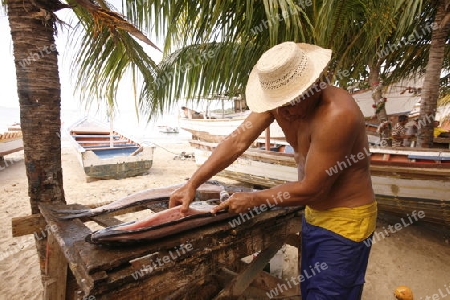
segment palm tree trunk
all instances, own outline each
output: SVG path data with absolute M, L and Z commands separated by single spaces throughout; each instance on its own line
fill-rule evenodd
M 445 43 L 450 27 L 449 17 L 445 18 L 446 14 L 450 14 L 450 8 L 449 1 L 438 1 L 438 6 L 435 18 L 435 25 L 433 29 L 429 54 L 429 59 L 427 64 L 422 93 L 420 112 L 420 119 L 424 121 L 425 126 L 420 126 L 418 133 L 418 138 L 417 142 L 419 147 L 431 147 L 433 143 L 433 122 L 428 122 L 424 120 L 433 120 L 436 114 L 438 95 L 439 97 L 439 88 L 440 76 L 444 57 Z
M 54 36 L 54 18 L 52 12 L 47 10 L 50 6 L 57 7 L 59 2 L 55 0 L 43 2 L 47 8 L 35 6 L 38 1 L 28 0 L 7 0 L 8 15 L 12 38 L 17 80 L 17 87 L 19 99 L 21 128 L 23 133 L 25 164 L 28 181 L 28 194 L 30 198 L 31 210 L 33 214 L 39 213 L 39 203 L 65 203 L 61 163 L 60 114 L 61 94 L 57 60 L 57 54 Z M 40 260 L 41 274 L 44 270 L 45 246 L 46 241 L 41 238 L 36 240 L 36 246 Z
M 369 79 L 369 84 L 372 88 L 373 89 L 372 93 L 372 97 L 374 101 L 374 104 L 378 107 L 379 105 L 382 109 L 376 109 L 376 116 L 378 120 L 379 121 L 384 120 L 382 119 L 387 120 L 387 115 L 383 100 L 380 102 L 382 98 L 382 86 L 380 80 L 380 66 L 377 64 L 369 64 L 369 69 L 370 71 L 368 81 Z

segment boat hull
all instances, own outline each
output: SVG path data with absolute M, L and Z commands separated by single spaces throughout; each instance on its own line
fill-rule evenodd
M 0 157 L 19 151 L 23 150 L 23 142 L 22 138 L 18 138 L 18 139 L 4 141 L 0 141 Z
M 187 119 L 183 118 L 179 119 L 180 128 L 191 133 L 193 138 L 198 140 L 216 143 L 221 141 L 233 132 L 239 126 L 245 121 L 246 115 L 234 118 L 224 119 Z M 270 139 L 275 143 L 285 143 L 285 136 L 281 128 L 276 121 L 270 125 Z M 266 131 L 263 131 L 259 137 L 263 142 L 266 136 Z
M 143 149 L 142 155 L 138 157 L 126 156 L 116 156 L 109 159 L 103 159 L 92 151 L 86 151 L 80 154 L 83 168 L 86 175 L 87 176 L 97 179 L 120 179 L 142 175 L 148 173 L 153 163 L 153 155 L 154 147 L 148 147 Z
M 1 158 L 6 155 L 19 151 L 23 150 L 24 146 L 23 147 L 23 142 L 22 133 L 20 127 L 21 126 L 15 125 L 8 128 L 8 131 L 5 132 L 0 134 L 0 158 Z
M 147 174 L 152 166 L 153 160 L 154 146 L 149 146 L 138 143 L 119 133 L 108 128 L 103 124 L 91 120 L 83 119 L 71 127 L 70 132 L 71 139 L 76 150 L 80 161 L 88 181 L 92 179 L 120 179 Z
M 407 151 L 392 151 L 388 154 L 394 161 L 378 159 L 379 154 L 385 156 L 380 149 L 371 149 L 373 160 L 370 167 L 373 188 L 378 204 L 379 210 L 397 215 L 406 217 L 414 212 L 423 211 L 424 218 L 419 221 L 450 227 L 450 165 L 448 161 L 418 162 L 412 162 L 406 163 L 399 158 Z M 218 174 L 222 176 L 268 188 L 281 184 L 297 180 L 297 168 L 292 154 L 282 153 L 275 153 L 254 149 L 247 149 L 234 163 Z M 202 165 L 210 155 L 217 144 L 191 140 L 191 144 L 195 149 L 196 165 Z M 422 153 L 432 153 L 428 151 Z M 445 155 L 450 154 L 445 151 Z M 399 157 L 395 157 L 395 152 Z

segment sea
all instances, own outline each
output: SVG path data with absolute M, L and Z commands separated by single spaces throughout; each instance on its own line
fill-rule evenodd
M 135 110 L 125 111 L 124 110 L 116 112 L 113 120 L 113 126 L 114 130 L 136 141 L 147 145 L 172 144 L 185 143 L 191 138 L 191 134 L 179 128 L 179 133 L 166 133 L 160 132 L 158 126 L 162 126 L 179 127 L 179 119 L 181 110 L 175 109 L 174 110 L 165 112 L 159 117 L 152 118 L 148 123 L 145 117 L 138 117 Z M 61 127 L 62 147 L 69 147 L 70 143 L 68 139 L 70 127 L 82 118 L 87 116 L 110 126 L 109 119 L 105 111 L 96 110 L 88 111 L 81 109 L 61 109 Z M 15 123 L 20 123 L 20 109 L 13 107 L 4 107 L 0 106 L 0 133 L 5 132 L 9 126 Z

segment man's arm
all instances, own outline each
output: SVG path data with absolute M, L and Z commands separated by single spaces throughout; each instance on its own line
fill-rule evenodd
M 265 129 L 273 122 L 274 118 L 270 112 L 256 113 L 252 112 L 237 129 L 218 145 L 204 164 L 200 166 L 185 185 L 171 195 L 169 206 L 172 207 L 181 204 L 183 205 L 182 212 L 186 212 L 190 203 L 193 199 L 195 195 L 195 190 L 203 183 L 235 161 L 251 144 L 261 133 Z
M 355 142 L 355 135 L 354 128 L 359 128 L 364 125 L 363 120 L 359 120 L 356 116 L 350 117 L 343 112 L 338 112 L 326 119 L 311 137 L 311 144 L 306 158 L 304 179 L 300 181 L 283 184 L 272 188 L 256 192 L 248 193 L 235 193 L 229 199 L 213 209 L 213 213 L 226 208 L 230 211 L 238 213 L 242 212 L 246 212 L 256 206 L 268 205 L 268 201 L 271 205 L 286 206 L 291 206 L 306 205 L 322 199 L 326 195 L 333 184 L 344 170 L 339 170 L 338 162 L 346 162 L 348 158 L 353 164 L 357 158 L 358 153 L 350 153 Z M 366 163 L 366 161 L 361 162 L 356 163 Z

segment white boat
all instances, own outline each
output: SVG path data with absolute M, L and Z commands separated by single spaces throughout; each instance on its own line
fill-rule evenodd
M 3 133 L 0 134 L 0 160 L 2 160 L 4 156 L 5 156 L 12 153 L 23 150 L 23 142 L 22 133 L 20 127 L 20 125 L 16 124 L 9 126 L 7 131 Z
M 142 175 L 148 172 L 152 165 L 153 159 L 154 146 L 149 146 L 136 142 L 117 132 L 108 128 L 108 126 L 97 121 L 85 118 L 70 127 L 70 135 L 74 145 L 79 155 L 79 159 L 85 173 L 88 178 L 104 179 L 118 179 Z
M 196 119 L 180 118 L 179 120 L 180 128 L 191 133 L 193 138 L 194 139 L 198 139 L 209 142 L 219 142 L 233 132 L 237 127 L 243 123 L 249 112 L 237 114 L 224 118 L 210 119 Z M 283 131 L 276 121 L 270 125 L 270 139 L 272 143 L 278 143 L 285 144 L 285 137 Z M 263 131 L 257 141 L 264 143 L 267 131 Z
M 166 133 L 179 133 L 179 128 L 175 126 L 160 125 L 156 126 L 158 127 L 159 132 Z
M 414 211 L 423 211 L 425 216 L 422 221 L 433 223 L 450 227 L 450 151 L 445 149 L 419 149 L 403 150 L 380 148 L 370 148 L 371 158 L 371 163 L 370 167 L 373 187 L 380 210 L 403 216 Z M 272 187 L 276 185 L 297 180 L 298 176 L 297 167 L 292 154 L 268 151 L 251 148 L 246 151 L 233 163 L 217 175 L 264 187 Z M 198 166 L 202 165 L 211 154 L 217 143 L 211 143 L 198 140 L 191 140 L 190 144 L 195 148 L 195 159 Z

